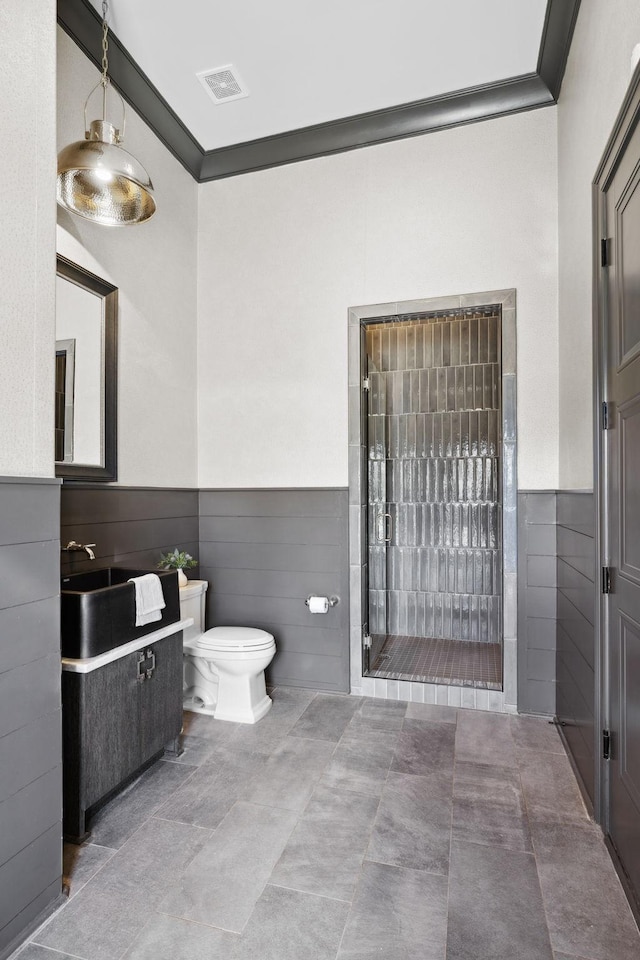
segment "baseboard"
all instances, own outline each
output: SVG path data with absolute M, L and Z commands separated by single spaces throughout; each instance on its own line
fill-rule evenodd
M 640 933 L 640 902 L 638 899 L 639 892 L 635 890 L 628 877 L 616 849 L 608 835 L 604 833 L 604 841 L 613 863 L 615 869 L 629 903 L 632 914 Z
M 68 902 L 68 897 L 61 892 L 43 911 L 42 911 L 29 923 L 22 930 L 3 950 L 0 950 L 0 960 L 8 960 L 16 951 L 20 950 L 29 939 L 64 905 Z
M 593 803 L 589 795 L 580 772 L 575 762 L 563 728 L 563 724 L 557 717 L 553 717 L 550 721 L 555 725 L 559 733 L 560 737 L 574 774 L 585 806 L 590 817 L 595 821 L 595 813 Z

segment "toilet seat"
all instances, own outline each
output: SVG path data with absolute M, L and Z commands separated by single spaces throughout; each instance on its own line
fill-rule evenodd
M 273 636 L 265 631 L 256 628 L 231 626 L 218 626 L 207 631 L 200 636 L 195 645 L 200 651 L 218 651 L 229 652 L 233 651 L 252 652 L 266 649 L 275 643 Z

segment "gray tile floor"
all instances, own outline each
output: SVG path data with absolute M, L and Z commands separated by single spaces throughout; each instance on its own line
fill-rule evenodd
M 90 843 L 66 850 L 71 899 L 21 951 L 20 960 L 327 960 L 628 960 L 640 957 L 640 938 L 597 827 L 588 819 L 557 731 L 544 720 L 401 702 L 335 696 L 277 687 L 271 712 L 256 726 L 230 724 L 186 713 L 183 757 L 159 761 L 94 818 Z

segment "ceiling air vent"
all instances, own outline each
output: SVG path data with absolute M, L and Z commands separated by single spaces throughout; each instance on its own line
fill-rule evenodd
M 224 66 L 200 72 L 196 75 L 214 102 L 218 104 L 247 97 L 248 91 L 232 65 Z

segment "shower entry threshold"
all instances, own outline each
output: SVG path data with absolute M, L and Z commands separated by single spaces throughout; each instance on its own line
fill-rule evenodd
M 429 683 L 470 686 L 492 690 L 502 690 L 502 645 L 498 643 L 391 635 L 387 636 L 372 636 L 373 648 L 380 650 L 366 675 L 370 677 Z

